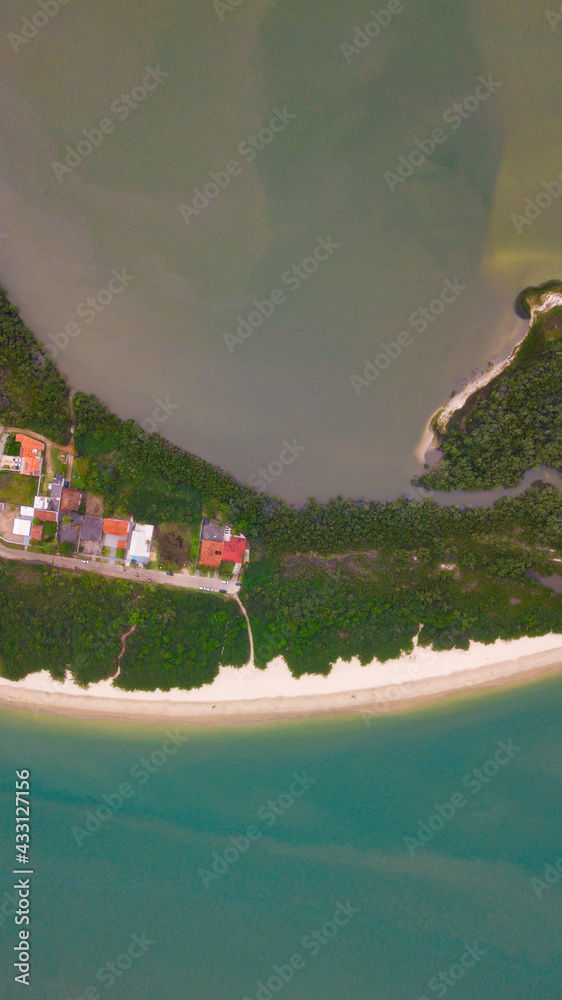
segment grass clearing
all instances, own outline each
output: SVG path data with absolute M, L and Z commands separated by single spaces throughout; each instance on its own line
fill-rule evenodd
M 27 506 L 33 506 L 33 502 L 37 491 L 37 477 L 25 476 L 19 473 L 3 472 L 0 475 L 0 502 L 16 504 Z

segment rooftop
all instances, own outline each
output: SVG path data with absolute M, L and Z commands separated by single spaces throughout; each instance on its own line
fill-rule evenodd
M 218 542 L 207 540 L 203 540 L 201 544 L 201 549 L 199 559 L 199 564 L 203 566 L 214 567 L 218 568 L 220 566 L 223 547 L 223 541 Z
M 147 558 L 150 556 L 151 546 L 154 529 L 154 525 L 149 525 L 135 524 L 129 540 L 129 557 L 133 559 L 140 558 Z
M 107 518 L 103 519 L 103 530 L 104 534 L 118 536 L 127 536 L 129 531 L 130 521 Z
M 103 521 L 100 517 L 90 516 L 85 516 L 82 521 L 81 538 L 84 541 L 91 541 L 100 542 L 102 538 L 103 528 Z
M 224 526 L 218 522 L 213 520 L 213 522 L 203 517 L 201 533 L 201 537 L 202 541 L 222 542 L 224 540 L 225 530 Z
M 247 545 L 247 541 L 245 536 L 240 536 L 232 535 L 229 539 L 225 541 L 222 554 L 222 562 L 227 562 L 242 563 Z
M 57 473 L 54 477 L 53 481 L 50 487 L 50 494 L 52 500 L 60 500 L 61 495 L 65 480 L 61 473 Z
M 34 509 L 34 517 L 39 520 L 43 522 L 49 521 L 56 522 L 57 519 L 57 515 L 55 511 L 40 509 Z
M 63 514 L 71 511 L 73 512 L 77 512 L 79 508 L 81 500 L 81 495 L 80 491 L 72 488 L 64 487 L 62 490 L 61 495 L 60 510 Z
M 21 465 L 20 472 L 25 475 L 38 476 L 41 464 L 41 454 L 45 447 L 43 442 L 23 434 L 15 434 L 15 440 L 21 444 L 21 449 L 20 453 Z
M 32 519 L 15 517 L 12 530 L 14 535 L 20 535 L 26 538 L 30 536 L 32 525 Z
M 72 521 L 67 524 L 61 523 L 59 527 L 59 542 L 71 542 L 72 544 L 76 544 L 78 539 L 78 533 L 81 521 L 82 520 L 80 516 L 72 516 Z

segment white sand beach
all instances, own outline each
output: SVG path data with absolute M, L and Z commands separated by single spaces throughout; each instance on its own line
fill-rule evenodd
M 433 450 L 438 448 L 438 440 L 434 428 L 435 424 L 440 432 L 444 431 L 453 413 L 464 406 L 470 397 L 479 389 L 488 384 L 510 365 L 525 339 L 535 317 L 534 312 L 530 322 L 521 319 L 517 319 L 510 332 L 502 338 L 493 361 L 486 370 L 474 375 L 466 381 L 444 405 L 439 407 L 430 417 L 424 429 L 423 433 L 414 453 L 419 462 L 423 464 L 426 460 L 426 455 Z M 545 311 L 541 308 L 536 311 Z
M 86 692 L 68 679 L 63 683 L 54 682 L 47 671 L 31 675 L 18 683 L 0 679 L 0 705 L 42 713 L 143 722 L 192 724 L 257 722 L 338 713 L 384 713 L 416 707 L 424 702 L 482 688 L 526 681 L 562 669 L 562 635 L 552 634 L 509 641 L 498 640 L 493 644 L 471 643 L 470 649 L 442 652 L 416 647 L 412 654 L 383 664 L 376 661 L 363 668 L 356 659 L 348 663 L 337 661 L 328 677 L 306 675 L 299 679 L 293 678 L 283 660 L 277 657 L 266 670 L 223 668 L 213 683 L 193 691 L 125 692 L 113 687 L 110 680 L 94 684 Z

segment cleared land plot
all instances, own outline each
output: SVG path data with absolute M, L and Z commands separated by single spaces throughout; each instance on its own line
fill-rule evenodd
M 0 502 L 32 506 L 37 489 L 37 477 L 25 476 L 18 473 L 2 472 L 0 475 Z

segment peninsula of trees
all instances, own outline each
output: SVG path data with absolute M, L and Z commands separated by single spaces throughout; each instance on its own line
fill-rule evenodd
M 556 281 L 539 288 L 527 288 L 519 297 L 519 311 L 533 321 L 529 333 L 506 368 L 487 385 L 473 394 L 462 408 L 454 412 L 443 433 L 439 431 L 439 413 L 433 424 L 444 456 L 438 468 L 419 477 L 418 483 L 432 490 L 481 490 L 516 486 L 525 471 L 538 465 L 556 468 L 562 463 L 562 285 Z M 545 300 L 554 303 L 544 312 Z

